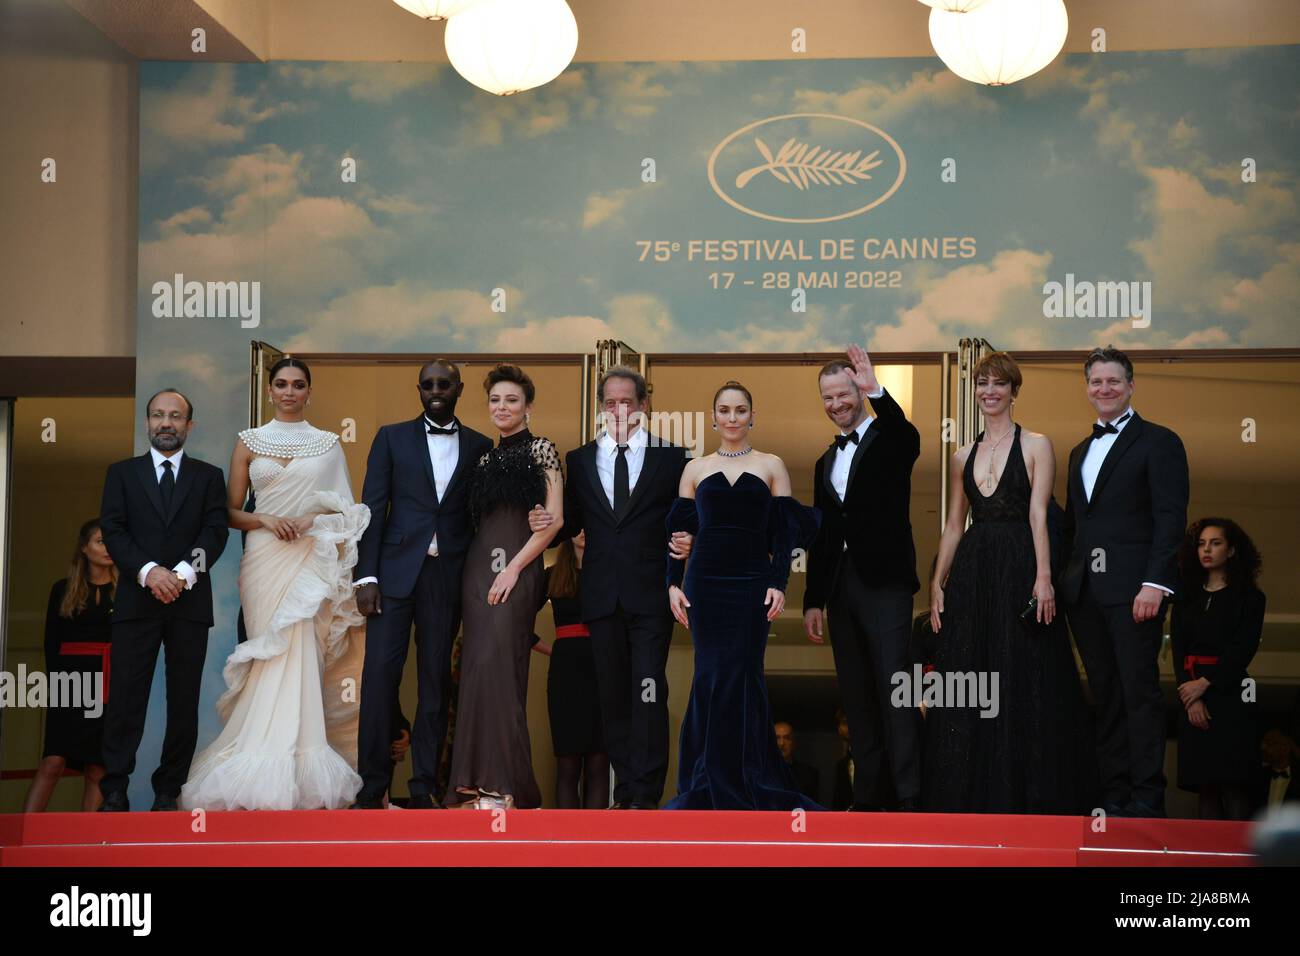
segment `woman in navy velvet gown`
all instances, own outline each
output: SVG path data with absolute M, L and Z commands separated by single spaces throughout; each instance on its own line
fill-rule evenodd
M 730 381 L 715 395 L 713 416 L 722 440 L 718 453 L 689 461 L 668 520 L 668 533 L 683 530 L 696 535 L 689 563 L 669 557 L 670 604 L 677 620 L 691 630 L 695 654 L 695 673 L 680 738 L 678 793 L 665 809 L 824 809 L 801 794 L 776 744 L 764 676 L 764 655 L 770 623 L 782 612 L 793 548 L 808 545 L 817 528 L 819 514 L 790 497 L 790 478 L 781 458 L 753 450 L 748 441 L 752 420 L 752 399 L 745 387 Z

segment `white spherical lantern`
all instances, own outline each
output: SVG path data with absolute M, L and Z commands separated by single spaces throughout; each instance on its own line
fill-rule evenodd
M 440 20 L 446 20 L 464 11 L 480 0 L 393 0 L 397 5 L 424 19 L 433 21 Z
M 507 95 L 540 86 L 554 79 L 570 64 L 576 51 L 578 38 L 576 21 L 565 0 L 480 0 L 472 7 L 448 22 L 445 35 L 445 46 L 451 64 L 467 81 L 490 92 Z
M 936 9 L 952 12 L 968 12 L 983 4 L 987 0 L 917 0 L 919 2 Z
M 934 8 L 929 17 L 929 31 L 934 50 L 952 72 L 967 80 L 988 85 L 1005 85 L 1027 77 L 1047 66 L 1063 48 L 1068 28 L 1068 19 L 1063 0 L 988 0 L 970 12 L 956 13 Z

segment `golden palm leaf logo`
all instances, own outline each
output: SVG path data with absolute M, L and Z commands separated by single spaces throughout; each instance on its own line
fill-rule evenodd
M 805 224 L 834 222 L 862 214 L 883 204 L 900 189 L 906 175 L 907 161 L 900 144 L 885 131 L 861 119 L 825 113 L 793 113 L 759 119 L 731 132 L 718 143 L 707 160 L 708 183 L 721 200 L 744 214 L 768 221 Z
M 767 172 L 781 182 L 803 191 L 813 185 L 852 185 L 872 178 L 870 171 L 882 165 L 884 161 L 877 159 L 880 150 L 874 150 L 864 157 L 861 151 L 833 151 L 805 143 L 800 143 L 792 136 L 774 154 L 761 138 L 755 137 L 754 144 L 765 163 L 745 170 L 735 178 L 736 189 L 742 189 L 757 175 Z

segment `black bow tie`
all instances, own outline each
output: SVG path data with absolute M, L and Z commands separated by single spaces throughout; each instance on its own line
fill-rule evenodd
M 1119 430 L 1117 425 L 1126 422 L 1132 413 L 1128 413 L 1123 416 L 1114 423 L 1110 423 L 1103 425 L 1096 423 L 1093 424 L 1092 438 L 1096 440 L 1107 434 L 1117 434 Z
M 1286 768 L 1281 770 L 1276 770 L 1269 767 L 1272 779 L 1276 779 L 1281 778 L 1290 779 L 1291 775 L 1290 768 Z
M 859 442 L 859 434 L 855 431 L 850 433 L 842 435 L 835 435 L 834 442 L 837 450 L 844 450 L 850 442 L 856 446 Z
M 457 431 L 455 423 L 445 428 L 434 425 L 429 425 L 427 429 L 428 434 L 433 435 L 454 435 Z

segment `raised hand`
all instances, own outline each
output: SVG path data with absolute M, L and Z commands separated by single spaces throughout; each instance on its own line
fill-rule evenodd
M 846 372 L 862 394 L 879 391 L 879 384 L 871 362 L 867 353 L 863 347 L 855 344 L 848 347 L 846 351 L 847 357 L 854 367 Z

